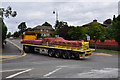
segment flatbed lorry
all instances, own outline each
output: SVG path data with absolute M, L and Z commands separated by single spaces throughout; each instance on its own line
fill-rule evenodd
M 94 51 L 94 49 L 90 49 L 89 46 L 89 42 L 79 41 L 72 41 L 64 40 L 63 38 L 59 37 L 49 38 L 45 38 L 41 40 L 37 40 L 37 34 L 34 32 L 25 32 L 24 37 L 23 41 L 22 39 L 21 42 L 22 46 L 23 44 L 23 50 L 26 52 L 37 52 L 41 54 L 46 54 L 51 57 L 58 57 L 56 58 L 61 57 L 66 59 L 67 58 L 71 59 L 69 58 L 73 58 L 78 59 L 85 58 L 91 56 L 92 56 L 92 51 Z

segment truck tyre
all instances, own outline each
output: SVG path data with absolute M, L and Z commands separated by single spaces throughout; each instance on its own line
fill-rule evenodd
M 55 57 L 57 58 L 61 57 L 61 51 L 60 50 L 56 50 L 55 53 Z
M 53 57 L 54 55 L 54 50 L 50 49 L 48 51 L 48 56 Z
M 81 59 L 79 57 L 79 53 L 75 53 L 75 58 L 76 60 Z
M 68 51 L 63 51 L 62 57 L 65 59 L 71 59 L 72 56 L 70 52 Z
M 23 45 L 23 48 L 24 52 L 27 52 L 25 53 L 29 52 L 29 48 L 28 50 L 27 46 Z
M 34 53 L 34 47 L 30 46 L 29 48 L 29 52 L 32 53 Z

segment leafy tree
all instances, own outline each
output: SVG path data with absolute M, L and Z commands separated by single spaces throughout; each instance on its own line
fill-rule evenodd
M 13 37 L 19 37 L 20 36 L 20 32 L 16 32 L 18 31 L 14 32 Z
M 3 48 L 5 46 L 3 45 L 5 38 L 6 40 L 7 28 L 3 21 L 2 22 L 2 44 Z
M 99 40 L 104 36 L 105 36 L 105 28 L 101 25 L 96 22 L 94 23 L 93 23 L 88 26 L 88 30 L 87 34 L 91 37 L 91 39 L 95 40 L 95 50 L 96 48 L 96 41 Z
M 55 29 L 56 31 L 58 28 L 59 22 L 60 21 L 56 20 Z
M 41 33 L 37 32 L 36 35 L 37 33 L 37 39 L 41 37 Z
M 107 28 L 106 29 L 106 39 L 110 39 L 110 40 L 114 39 L 115 32 L 114 34 L 115 29 L 113 27 L 109 27 Z
M 114 14 L 113 19 L 114 22 L 116 18 Z
M 9 5 L 7 8 L 8 9 L 0 8 L 0 9 L 2 12 L 2 17 L 3 15 L 7 18 L 9 18 L 9 16 L 15 17 L 17 14 L 17 12 L 16 11 L 12 11 L 12 9 Z
M 11 37 L 12 35 L 10 31 L 7 35 L 7 38 Z
M 112 20 L 110 19 L 108 19 L 104 21 L 104 24 L 111 24 L 112 22 Z
M 58 29 L 53 32 L 52 37 L 55 37 L 55 35 L 58 35 Z
M 120 15 L 118 15 L 118 16 L 113 22 L 114 33 L 114 37 L 115 39 L 118 43 L 120 46 Z
M 15 17 L 17 14 L 17 12 L 12 10 L 13 9 L 9 6 L 6 8 L 8 9 L 0 8 L 0 16 L 1 16 L 0 20 L 2 24 L 1 27 L 2 25 L 2 46 L 4 47 L 3 43 L 6 38 L 7 31 L 7 27 L 5 25 L 3 20 L 4 18 L 2 17 L 6 16 L 4 17 L 9 18 L 9 16 Z
M 55 26 L 55 30 L 59 29 L 63 27 L 68 27 L 68 26 L 67 22 L 60 21 L 60 23 L 57 19 Z
M 78 27 L 73 27 L 73 28 L 69 30 L 68 34 L 69 34 L 70 37 L 71 35 L 71 39 L 74 40 L 85 40 L 86 38 L 85 33 L 82 28 L 83 27 L 76 26 Z
M 43 26 L 53 26 L 47 22 L 46 22 L 41 25 Z
M 23 40 L 23 32 L 25 32 L 27 27 L 25 22 L 20 23 L 18 26 L 19 31 L 20 30 L 22 37 Z
M 69 33 L 68 35 L 68 31 L 72 28 L 70 27 L 63 27 L 59 29 L 58 28 L 58 33 L 57 34 L 61 37 L 62 37 L 67 40 L 71 39 L 70 38 Z

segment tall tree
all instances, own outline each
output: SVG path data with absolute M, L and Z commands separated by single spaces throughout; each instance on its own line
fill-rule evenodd
M 7 38 L 11 37 L 12 35 L 10 31 L 7 35 Z
M 91 39 L 95 40 L 95 51 L 96 49 L 96 41 L 100 39 L 104 36 L 105 36 L 105 28 L 101 25 L 96 22 L 94 23 L 93 23 L 88 26 L 88 30 L 87 34 L 89 35 Z
M 58 33 L 59 36 L 65 38 L 63 39 L 69 40 L 70 38 L 69 33 L 68 35 L 68 31 L 73 27 L 63 27 L 59 29 L 57 29 Z
M 86 38 L 85 32 L 84 32 L 82 27 L 76 26 L 78 27 L 72 27 L 74 28 L 70 29 L 68 33 L 72 40 L 85 40 Z
M 60 21 L 60 23 L 57 19 L 55 26 L 55 28 L 56 30 L 61 28 L 64 27 L 68 27 L 68 26 L 67 22 Z
M 111 24 L 112 22 L 112 20 L 110 19 L 108 19 L 104 21 L 104 24 Z
M 120 15 L 118 15 L 118 16 L 113 22 L 114 34 L 115 34 L 114 37 L 115 39 L 118 43 L 120 46 Z
M 19 37 L 20 35 L 20 33 L 16 31 L 15 33 L 14 31 L 13 37 Z
M 114 14 L 113 19 L 114 22 L 116 18 Z
M 23 31 L 24 33 L 27 27 L 25 22 L 23 22 L 18 25 L 18 29 L 20 30 L 22 37 L 23 40 Z
M 6 40 L 7 28 L 3 21 L 2 22 L 2 44 L 3 48 L 5 46 L 3 45 L 5 38 Z
M 11 17 L 9 16 L 15 17 L 17 14 L 17 12 L 12 10 L 13 9 L 9 6 L 6 8 L 8 9 L 0 8 L 0 10 L 2 14 L 1 13 L 2 18 L 4 16 L 7 18 Z
M 6 16 L 4 17 L 9 18 L 9 16 L 15 17 L 17 14 L 17 12 L 12 10 L 13 9 L 9 6 L 6 8 L 8 9 L 0 8 L 0 23 L 2 24 L 0 24 L 2 28 L 1 27 L 2 31 L 2 46 L 4 46 L 3 43 L 6 37 L 7 32 L 7 28 L 4 23 L 3 19 L 5 19 L 2 17 Z

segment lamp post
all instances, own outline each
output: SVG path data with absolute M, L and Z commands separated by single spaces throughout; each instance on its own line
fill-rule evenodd
M 53 12 L 53 14 L 56 14 L 56 18 L 55 22 L 56 20 L 55 25 L 55 29 L 59 28 L 58 27 L 59 22 L 58 21 L 58 11 L 55 9 Z
M 56 9 L 55 11 L 54 9 L 53 14 L 56 14 L 56 22 L 58 19 L 58 13 Z

